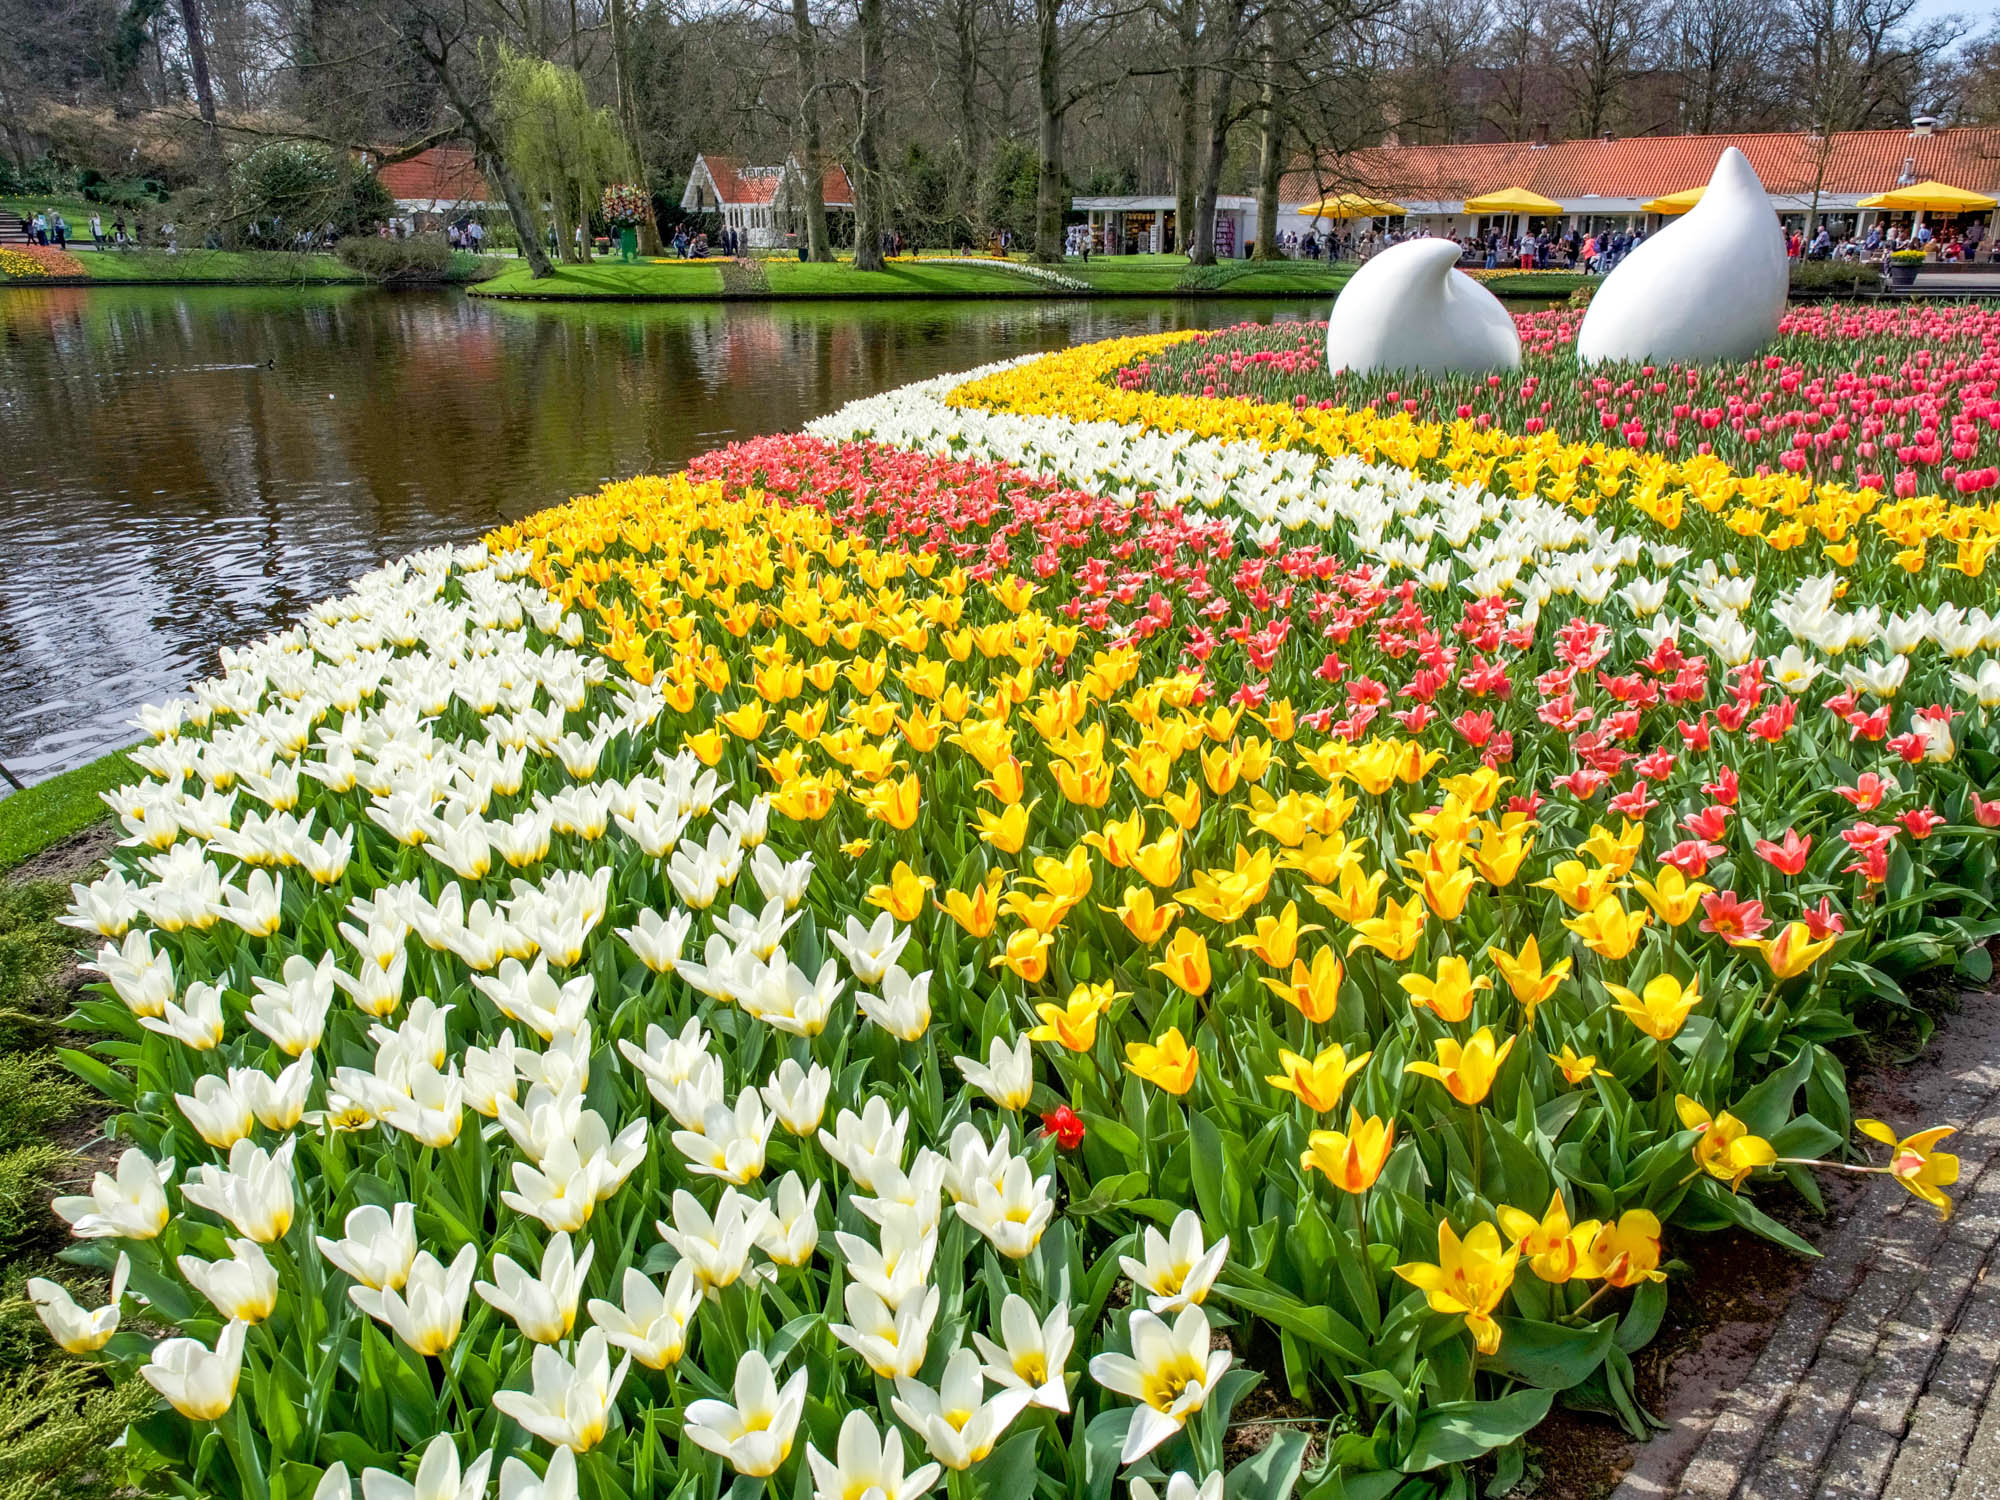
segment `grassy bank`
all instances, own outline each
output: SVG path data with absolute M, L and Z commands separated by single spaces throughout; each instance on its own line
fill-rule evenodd
M 114 785 L 137 779 L 139 774 L 123 749 L 0 799 L 0 875 L 108 816 L 100 794 Z
M 1333 296 L 1347 283 L 1354 266 L 1305 261 L 1233 261 L 1198 269 L 1176 254 L 1070 259 L 1054 270 L 1074 287 L 1036 274 L 1025 262 L 1003 265 L 980 259 L 941 257 L 893 261 L 881 272 L 856 272 L 847 261 L 828 265 L 776 259 L 757 263 L 745 274 L 729 262 L 661 260 L 628 265 L 609 260 L 582 266 L 558 266 L 554 275 L 537 281 L 519 261 L 475 289 L 477 295 L 526 300 L 655 300 L 979 297 L 1236 297 Z M 1544 298 L 1563 297 L 1588 279 L 1562 273 L 1531 273 L 1496 279 L 1488 283 L 1499 295 Z
M 1197 270 L 1177 256 L 1124 257 L 1116 261 L 1068 262 L 1056 270 L 1080 289 L 1037 274 L 1024 263 L 1002 264 L 986 259 L 942 257 L 894 260 L 880 272 L 856 272 L 850 263 L 810 264 L 780 259 L 759 262 L 745 274 L 726 262 L 651 261 L 629 266 L 609 261 L 583 266 L 559 266 L 553 276 L 536 281 L 520 262 L 478 287 L 478 295 L 551 300 L 638 300 L 922 298 L 1227 295 L 1328 295 L 1343 285 L 1352 268 L 1311 263 L 1240 263 Z
M 375 279 L 352 268 L 332 254 L 259 251 L 133 249 L 92 251 L 86 236 L 84 249 L 72 243 L 68 252 L 84 268 L 82 277 L 46 277 L 0 278 L 0 285 L 61 286 L 116 284 L 268 286 L 344 284 L 372 284 Z M 441 281 L 456 283 L 473 281 L 493 259 L 456 251 Z

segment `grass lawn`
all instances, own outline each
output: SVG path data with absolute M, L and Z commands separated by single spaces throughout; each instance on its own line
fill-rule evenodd
M 1039 294 L 1045 289 L 1030 276 L 988 263 L 943 258 L 893 262 L 882 272 L 856 272 L 849 263 L 813 264 L 776 258 L 760 263 L 772 297 L 841 298 L 888 296 L 962 296 Z M 522 262 L 509 262 L 506 271 L 478 287 L 480 294 L 539 298 L 714 298 L 725 291 L 722 262 L 664 260 L 628 265 L 609 260 L 585 266 L 558 265 L 553 276 L 536 281 Z
M 296 254 L 268 251 L 219 251 L 193 249 L 170 253 L 163 250 L 79 251 L 72 244 L 72 251 L 95 281 L 223 281 L 235 283 L 323 280 L 359 281 L 365 279 L 330 254 Z
M 0 874 L 11 869 L 108 815 L 99 794 L 115 785 L 137 779 L 140 774 L 121 750 L 0 799 Z
M 88 243 L 88 224 L 91 213 L 95 212 L 101 215 L 107 231 L 118 211 L 103 205 L 93 204 L 80 199 L 58 196 L 0 195 L 0 214 L 30 218 L 37 212 L 59 212 L 69 224 L 73 235 L 80 234 Z M 123 212 L 129 225 L 133 216 L 131 209 Z M 157 213 L 151 216 L 157 221 Z
M 1064 293 L 1030 274 L 982 259 L 940 256 L 891 261 L 881 272 L 856 272 L 848 261 L 820 265 L 776 258 L 759 263 L 774 297 L 815 298 L 993 296 L 1060 296 Z M 1184 286 L 1190 268 L 1177 256 L 1133 256 L 1110 262 L 1067 261 L 1060 271 L 1105 292 L 1161 296 L 1221 289 L 1258 295 L 1329 292 L 1343 283 L 1350 268 L 1303 264 L 1258 265 L 1238 262 L 1205 273 L 1212 285 Z M 608 261 L 585 266 L 558 266 L 554 275 L 536 282 L 519 261 L 478 288 L 483 295 L 554 298 L 701 298 L 715 296 L 725 288 L 719 262 L 666 261 L 627 265 Z
M 939 255 L 893 261 L 881 272 L 856 272 L 847 260 L 828 265 L 773 258 L 759 263 L 769 289 L 736 294 L 804 298 L 1061 296 L 1065 293 L 1021 270 L 1010 270 L 986 260 Z M 1157 296 L 1332 296 L 1354 273 L 1354 265 L 1301 261 L 1264 262 L 1230 261 L 1197 270 L 1180 255 L 1135 255 L 1066 260 L 1059 271 L 1104 295 Z M 521 261 L 506 261 L 506 269 L 477 288 L 481 294 L 528 299 L 706 299 L 729 293 L 720 261 L 652 261 L 629 266 L 608 260 L 585 266 L 558 266 L 553 276 L 536 281 Z M 1558 299 L 1588 279 L 1564 273 L 1528 273 L 1489 282 L 1499 295 Z

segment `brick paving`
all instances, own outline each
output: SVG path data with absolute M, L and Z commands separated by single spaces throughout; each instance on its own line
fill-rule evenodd
M 1921 1059 L 1859 1088 L 1865 1107 L 1905 1131 L 1945 1122 L 1961 1127 L 1945 1144 L 1962 1158 L 1957 1212 L 1948 1224 L 1888 1178 L 1869 1178 L 1819 1240 L 1822 1256 L 1783 1311 L 1748 1373 L 1639 1452 L 1613 1500 L 2000 1500 L 2000 1100 L 2000 995 L 1972 996 L 1941 1026 Z M 1702 1380 L 1699 1349 L 1677 1361 L 1674 1381 Z

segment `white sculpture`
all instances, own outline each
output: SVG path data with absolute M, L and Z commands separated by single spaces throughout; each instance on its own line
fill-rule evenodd
M 1408 241 L 1377 254 L 1357 271 L 1339 295 L 1329 319 L 1327 348 L 1330 373 L 1408 370 L 1437 374 L 1519 368 L 1522 348 L 1513 319 L 1494 295 L 1454 267 L 1460 248 L 1450 240 L 1425 238 Z
M 1586 365 L 1604 361 L 1705 363 L 1740 361 L 1754 354 L 1775 336 L 1787 302 L 1790 269 L 1783 233 L 1772 206 L 1747 158 L 1734 147 L 1725 149 L 1697 206 L 1628 255 L 1604 282 L 1589 305 L 1577 337 L 1577 359 Z

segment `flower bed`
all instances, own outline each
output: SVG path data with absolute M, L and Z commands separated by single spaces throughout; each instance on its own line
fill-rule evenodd
M 1469 376 L 1417 381 L 1379 376 L 1328 376 L 1322 323 L 1246 326 L 1198 338 L 1120 373 L 1121 384 L 1158 391 L 1407 412 L 1425 421 L 1472 420 L 1475 424 L 1687 456 L 1717 455 L 1740 471 L 1785 471 L 1855 481 L 1904 498 L 1931 488 L 1969 495 L 2000 489 L 2000 314 L 1975 304 L 1900 304 L 1881 310 L 1831 303 L 1791 309 L 1772 352 L 1741 367 L 1667 367 L 1599 373 L 1579 370 L 1571 355 L 1582 311 L 1562 309 L 1516 316 L 1527 358 L 1519 377 Z
M 52 247 L 36 245 L 0 246 L 0 279 L 19 280 L 38 280 L 85 277 L 88 273 L 82 263 L 72 255 Z
M 1630 1359 L 1660 1323 L 1673 1233 L 1737 1225 L 1804 1249 L 1758 1202 L 1853 1156 L 1838 1042 L 1928 966 L 1988 977 L 2000 623 L 1935 593 L 1918 619 L 1874 602 L 1968 581 L 1941 568 L 1753 577 L 1555 498 L 1499 494 L 1446 463 L 1457 432 L 1125 389 L 1107 375 L 1173 347 L 1159 339 L 1070 352 L 860 401 L 803 435 L 754 440 L 379 571 L 144 720 L 147 781 L 114 796 L 130 838 L 114 872 L 76 896 L 104 984 L 79 1019 L 108 1038 L 71 1061 L 115 1102 L 124 1158 L 86 1194 L 57 1201 L 109 1301 L 34 1284 L 49 1327 L 76 1352 L 142 1370 L 167 1403 L 133 1431 L 202 1494 L 461 1495 L 817 1495 L 1139 1495 L 1256 1500 L 1462 1493 L 1467 1464 L 1518 1476 L 1525 1435 L 1562 1394 L 1642 1427 Z M 1955 1168 L 1936 1131 L 1861 1122 L 1876 1164 L 1943 1211 Z M 1229 1430 L 1235 1403 L 1262 1378 L 1292 1406 L 1253 1452 Z

